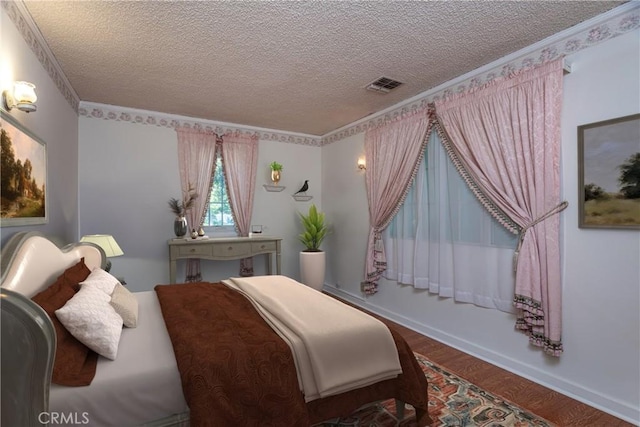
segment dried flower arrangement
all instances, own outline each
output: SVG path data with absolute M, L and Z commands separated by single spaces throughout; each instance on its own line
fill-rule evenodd
M 187 211 L 189 211 L 193 206 L 198 196 L 194 191 L 194 189 L 189 185 L 189 189 L 185 198 L 181 201 L 172 197 L 168 202 L 170 208 L 172 212 L 176 214 L 177 217 L 185 216 Z

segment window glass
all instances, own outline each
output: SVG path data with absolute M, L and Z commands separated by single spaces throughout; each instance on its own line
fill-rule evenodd
M 222 162 L 219 155 L 216 160 L 216 164 L 210 196 L 207 211 L 206 209 L 203 225 L 211 227 L 225 227 L 232 228 L 234 224 L 233 218 L 228 198 L 226 185 L 224 177 Z

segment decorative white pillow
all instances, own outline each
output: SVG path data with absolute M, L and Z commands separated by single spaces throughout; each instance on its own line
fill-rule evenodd
M 110 304 L 111 297 L 103 292 L 99 287 L 91 284 L 84 284 L 76 294 L 61 308 L 55 311 L 56 316 L 69 332 L 78 340 L 97 353 L 111 360 L 115 360 L 124 321 Z
M 117 313 L 121 316 L 125 327 L 135 328 L 137 326 L 138 314 L 138 303 L 136 297 L 128 290 L 122 284 L 118 283 L 113 292 L 110 303 L 114 308 Z
M 113 293 L 115 286 L 119 283 L 118 279 L 113 276 L 109 273 L 98 267 L 95 267 L 92 271 L 88 277 L 82 282 L 79 282 L 81 286 L 89 283 L 94 285 L 98 288 L 103 292 L 109 296 Z

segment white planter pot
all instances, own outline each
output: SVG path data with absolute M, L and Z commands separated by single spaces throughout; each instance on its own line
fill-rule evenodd
M 301 282 L 306 285 L 321 292 L 323 287 L 325 275 L 325 251 L 320 252 L 300 252 L 300 260 Z

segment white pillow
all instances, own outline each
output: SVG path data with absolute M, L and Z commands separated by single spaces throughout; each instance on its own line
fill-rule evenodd
M 113 292 L 110 303 L 114 308 L 117 313 L 121 316 L 126 327 L 134 328 L 137 326 L 138 314 L 138 303 L 136 297 L 128 290 L 122 284 L 118 283 Z
M 82 282 L 79 282 L 81 286 L 89 283 L 94 285 L 98 288 L 103 292 L 109 296 L 112 294 L 115 287 L 119 282 L 118 279 L 113 276 L 109 273 L 98 267 L 95 267 L 91 272 L 89 276 Z
M 111 297 L 103 292 L 100 288 L 91 284 L 84 284 L 76 294 L 61 308 L 55 311 L 56 316 L 69 332 L 78 340 L 97 353 L 111 360 L 115 360 L 124 321 L 110 304 Z

